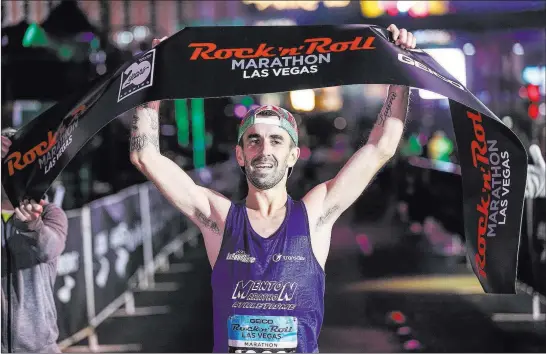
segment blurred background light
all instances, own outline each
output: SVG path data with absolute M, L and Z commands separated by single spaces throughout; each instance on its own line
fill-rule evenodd
M 384 11 L 383 7 L 381 5 L 381 1 L 365 0 L 360 0 L 361 11 L 364 17 L 369 18 L 375 18 L 380 16 L 383 15 Z
M 543 102 L 539 104 L 539 114 L 543 116 L 546 116 L 546 103 L 544 102 Z
M 508 116 L 504 116 L 502 119 L 503 123 L 509 128 L 512 129 L 513 125 L 513 121 L 512 117 Z
M 290 91 L 290 99 L 291 105 L 294 110 L 301 111 L 308 111 L 306 112 L 312 111 L 315 107 L 315 93 L 313 89 L 306 89 L 302 90 Z
M 463 51 L 465 55 L 472 56 L 475 54 L 475 48 L 473 44 L 471 43 L 465 43 L 463 46 Z
M 281 106 L 282 100 L 282 96 L 278 93 L 268 93 L 260 96 L 260 104 L 263 105 L 268 105 Z
M 433 58 L 448 72 L 464 86 L 466 86 L 467 79 L 466 72 L 466 60 L 463 51 L 458 48 L 430 48 L 423 50 L 426 52 Z M 419 89 L 419 96 L 423 99 L 442 99 L 446 97 L 427 90 Z
M 248 110 L 243 104 L 236 104 L 234 107 L 234 113 L 236 117 L 243 119 Z
M 513 46 L 512 50 L 514 54 L 519 55 L 524 55 L 524 50 L 522 45 L 520 44 L 522 43 L 515 43 Z
M 341 130 L 345 129 L 347 125 L 347 122 L 345 118 L 341 117 L 338 117 L 334 119 L 334 123 L 333 123 L 336 129 Z
M 244 96 L 241 100 L 241 104 L 248 108 L 255 103 L 252 97 L 250 96 Z
M 138 41 L 142 41 L 146 39 L 151 33 L 150 29 L 146 26 L 135 26 L 132 32 L 134 40 Z
M 412 8 L 417 2 L 418 1 L 397 1 L 397 7 L 398 11 L 402 13 L 406 12 Z
M 425 17 L 429 15 L 429 11 L 428 4 L 426 1 L 415 1 L 412 5 L 410 9 L 408 9 L 408 14 L 413 17 L 419 18 L 420 17 Z M 403 1 L 399 1 L 399 3 L 401 2 L 405 2 Z
M 416 45 L 421 46 L 426 44 L 441 45 L 449 45 L 454 41 L 454 36 L 450 32 L 443 30 L 418 30 L 413 32 L 416 39 Z

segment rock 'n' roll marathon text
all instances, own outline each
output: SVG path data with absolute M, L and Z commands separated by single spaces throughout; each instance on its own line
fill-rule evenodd
M 62 133 L 60 133 L 54 146 L 46 154 L 42 156 L 38 159 L 39 167 L 40 169 L 44 169 L 44 174 L 47 174 L 56 164 L 58 160 L 72 142 L 72 135 L 73 131 L 77 128 L 79 119 L 75 119 L 73 123 L 68 126 Z
M 312 38 L 305 39 L 300 46 L 288 47 L 277 47 L 262 43 L 255 48 L 220 48 L 214 43 L 205 42 L 201 43 L 190 43 L 189 47 L 194 49 L 189 60 L 231 60 L 231 70 L 242 70 L 242 78 L 247 79 L 264 78 L 270 76 L 284 76 L 308 74 L 314 74 L 318 72 L 321 64 L 327 64 L 331 62 L 331 54 L 349 51 L 370 50 L 376 49 L 373 45 L 375 37 L 371 36 L 366 38 L 358 36 L 351 40 L 336 42 L 331 38 L 326 37 Z
M 478 213 L 477 230 L 478 237 L 477 242 L 477 252 L 475 255 L 475 263 L 480 276 L 486 278 L 486 260 L 487 238 L 492 237 L 496 237 L 498 227 L 505 224 L 508 206 L 508 201 L 507 196 L 509 195 L 511 183 L 510 178 L 511 173 L 509 152 L 499 150 L 498 144 L 498 140 L 487 140 L 485 130 L 482 123 L 482 118 L 480 114 L 468 111 L 466 116 L 473 122 L 474 138 L 471 142 L 470 147 L 473 161 L 473 166 L 480 171 L 482 178 L 482 184 L 480 200 L 476 207 Z
M 330 63 L 331 59 L 330 53 L 326 54 L 312 55 L 302 56 L 277 57 L 272 59 L 268 58 L 232 60 L 231 70 L 236 70 L 238 69 L 243 70 L 243 79 L 249 79 L 262 77 L 267 77 L 271 74 L 275 76 L 283 76 L 307 74 L 313 74 L 318 72 L 319 65 L 325 63 Z
M 496 229 L 498 225 L 504 225 L 506 222 L 506 213 L 508 205 L 508 200 L 504 198 L 510 193 L 510 166 L 509 153 L 506 151 L 498 151 L 496 140 L 488 140 L 487 142 L 489 153 L 489 157 L 491 173 L 491 194 L 492 196 L 489 208 L 489 219 L 487 237 L 496 237 Z
M 282 327 L 274 325 L 271 325 L 266 328 L 263 327 L 246 325 L 232 324 L 231 326 L 233 331 L 241 331 L 241 339 L 274 339 L 279 340 L 283 338 L 283 334 L 293 332 L 294 328 L 291 326 Z

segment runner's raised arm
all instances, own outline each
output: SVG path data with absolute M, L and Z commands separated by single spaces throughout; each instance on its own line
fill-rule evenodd
M 214 266 L 221 244 L 225 221 L 231 202 L 221 194 L 197 185 L 187 173 L 175 163 L 160 153 L 159 142 L 159 110 L 160 102 L 156 101 L 137 108 L 135 112 L 131 126 L 130 149 L 130 159 L 134 166 L 155 184 L 162 194 L 177 208 L 194 222 L 200 229 L 204 237 L 210 263 Z M 157 45 L 161 40 L 154 39 L 153 46 Z

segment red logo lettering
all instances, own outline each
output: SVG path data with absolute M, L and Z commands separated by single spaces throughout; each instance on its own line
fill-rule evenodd
M 19 171 L 24 169 L 30 164 L 34 163 L 37 157 L 41 157 L 51 150 L 54 145 L 55 145 L 57 136 L 50 130 L 48 133 L 48 140 L 40 142 L 35 146 L 23 154 L 18 151 L 14 152 L 7 156 L 8 169 L 8 173 L 11 177 L 15 174 L 15 170 Z
M 481 193 L 482 191 L 481 202 L 477 204 L 476 209 L 479 214 L 477 229 L 477 251 L 475 255 L 475 264 L 479 274 L 483 278 L 487 278 L 487 273 L 485 269 L 486 265 L 486 248 L 487 244 L 486 237 L 489 213 L 489 207 L 491 195 L 491 172 L 489 164 L 488 151 L 484 129 L 482 123 L 482 118 L 480 114 L 467 111 L 467 117 L 473 122 L 474 138 L 470 145 L 473 162 L 473 166 L 481 172 L 483 183 Z
M 304 40 L 304 44 L 298 47 L 289 48 L 268 46 L 267 43 L 260 43 L 256 49 L 252 48 L 220 48 L 214 43 L 204 42 L 190 43 L 189 48 L 195 48 L 189 60 L 197 60 L 201 59 L 206 60 L 245 59 L 250 59 L 283 56 L 291 56 L 303 54 L 307 55 L 314 54 L 325 54 L 335 52 L 339 52 L 376 49 L 373 45 L 375 38 L 374 36 L 365 38 L 358 36 L 349 41 L 334 42 L 331 38 L 326 37 L 312 38 Z

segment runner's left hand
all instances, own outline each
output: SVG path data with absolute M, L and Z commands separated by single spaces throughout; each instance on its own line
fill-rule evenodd
M 392 33 L 393 39 L 395 41 L 395 45 L 399 46 L 403 49 L 414 49 L 416 46 L 416 39 L 412 32 L 410 32 L 403 28 L 399 30 L 396 25 L 392 24 L 386 29 Z

